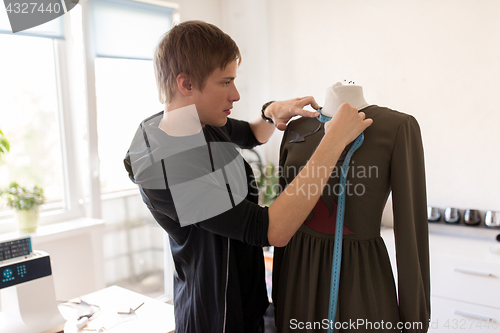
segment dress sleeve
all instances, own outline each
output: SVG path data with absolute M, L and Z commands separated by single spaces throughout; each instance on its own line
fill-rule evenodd
M 398 276 L 398 291 L 400 318 L 401 322 L 422 322 L 423 330 L 403 330 L 403 332 L 427 332 L 430 315 L 430 278 L 429 255 L 428 224 L 426 210 L 426 189 L 424 159 L 424 155 L 420 129 L 418 123 L 412 116 L 408 116 L 401 124 L 396 136 L 391 163 L 391 183 L 393 203 L 394 228 Z
M 229 136 L 231 141 L 243 149 L 250 149 L 262 144 L 262 143 L 257 140 L 251 128 L 249 123 L 245 121 L 227 118 L 227 122 L 223 127 L 227 132 Z

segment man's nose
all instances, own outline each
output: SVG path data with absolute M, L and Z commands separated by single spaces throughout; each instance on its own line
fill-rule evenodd
M 230 98 L 231 102 L 235 102 L 240 100 L 240 95 L 235 85 L 233 85 L 234 88 L 231 93 Z

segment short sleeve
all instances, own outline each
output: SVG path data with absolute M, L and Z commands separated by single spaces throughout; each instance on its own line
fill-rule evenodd
M 262 143 L 258 141 L 252 131 L 249 123 L 245 121 L 227 118 L 227 122 L 223 127 L 229 135 L 231 141 L 243 149 L 250 149 L 262 144 Z
M 427 332 L 430 315 L 430 278 L 429 255 L 428 224 L 426 210 L 427 204 L 424 159 L 424 154 L 420 129 L 416 120 L 411 115 L 403 120 L 397 133 L 391 160 L 391 182 L 393 203 L 394 227 L 398 275 L 398 291 L 400 318 L 402 322 L 422 322 L 424 330 L 403 330 L 403 332 Z

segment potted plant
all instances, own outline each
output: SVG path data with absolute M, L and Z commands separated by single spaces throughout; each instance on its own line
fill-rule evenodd
M 8 140 L 7 139 L 4 135 L 2 131 L 0 129 L 0 161 L 2 156 L 2 155 L 6 154 L 10 149 L 10 145 Z
M 269 162 L 266 167 L 264 171 L 265 178 L 262 184 L 263 188 L 264 188 L 262 201 L 264 206 L 270 206 L 278 196 L 279 178 L 278 171 L 276 167 L 273 163 Z
M 35 232 L 38 226 L 39 212 L 39 207 L 45 200 L 43 189 L 37 186 L 30 189 L 21 186 L 15 182 L 12 182 L 9 186 L 0 190 L 0 196 L 6 199 L 8 206 L 14 209 L 18 223 L 18 226 L 21 233 L 28 233 Z
M 265 206 L 270 206 L 278 196 L 279 181 L 278 170 L 274 164 L 270 162 L 265 167 L 262 159 L 260 155 L 255 149 L 249 149 L 244 152 L 254 154 L 253 158 L 247 155 L 245 157 L 247 161 L 252 167 L 256 175 L 256 181 L 257 185 L 260 190 L 259 203 Z

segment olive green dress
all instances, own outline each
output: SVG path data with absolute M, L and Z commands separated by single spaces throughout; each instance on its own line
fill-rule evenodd
M 365 132 L 364 142 L 352 157 L 347 174 L 346 199 L 338 309 L 335 318 L 344 328 L 334 332 L 427 332 L 430 315 L 430 278 L 426 190 L 423 149 L 419 125 L 412 116 L 383 107 L 372 105 L 362 110 L 375 121 Z M 325 332 L 324 325 L 328 316 L 337 199 L 340 191 L 338 186 L 341 167 L 346 151 L 343 152 L 316 206 L 286 247 L 275 248 L 273 267 L 273 299 L 277 332 Z M 312 118 L 301 118 L 290 122 L 284 134 L 280 150 L 280 184 L 282 189 L 289 184 L 307 162 L 324 135 L 324 124 Z M 397 293 L 387 249 L 380 233 L 382 213 L 391 190 L 393 201 L 394 227 L 398 274 Z M 396 330 L 398 322 L 421 322 L 423 328 Z M 356 327 L 345 324 L 355 322 L 359 319 L 367 324 Z M 387 329 L 390 321 L 393 329 Z

